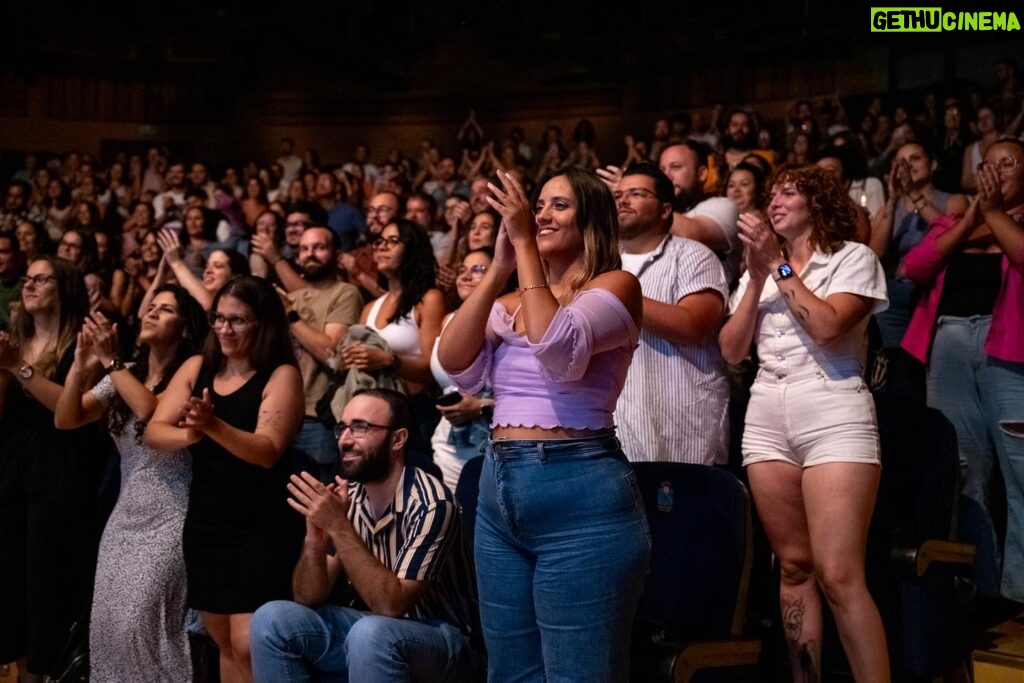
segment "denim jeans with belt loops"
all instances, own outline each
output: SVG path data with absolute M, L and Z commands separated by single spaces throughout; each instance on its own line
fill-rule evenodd
M 500 440 L 486 442 L 475 537 L 475 557 L 483 629 L 488 651 L 489 680 L 495 682 L 546 681 L 550 683 L 581 681 L 592 683 L 628 680 L 629 637 L 650 556 L 650 534 L 634 473 L 612 432 L 598 436 L 563 440 Z
M 973 576 L 982 594 L 992 595 L 998 592 L 1010 599 L 1024 602 L 1024 441 L 1005 434 L 1000 428 L 1000 421 L 1024 419 L 1024 364 L 1004 361 L 990 357 L 983 350 L 991 323 L 991 315 L 965 317 L 943 316 L 938 319 L 928 367 L 928 405 L 942 411 L 955 426 L 964 476 L 963 495 L 977 502 L 985 512 L 982 519 L 971 518 L 967 528 L 965 519 L 961 519 L 961 531 L 979 549 Z M 996 462 L 1004 475 L 1007 512 L 1007 526 L 1000 581 L 996 564 L 999 551 L 990 515 Z

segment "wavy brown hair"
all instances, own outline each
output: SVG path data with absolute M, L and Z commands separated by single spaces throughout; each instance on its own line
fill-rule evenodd
M 853 239 L 856 231 L 857 210 L 850 197 L 829 172 L 815 166 L 783 166 L 776 171 L 768 184 L 769 189 L 791 182 L 806 200 L 812 226 L 808 242 L 813 249 L 829 254 L 837 252 L 845 242 Z
M 545 184 L 556 177 L 565 177 L 572 188 L 577 202 L 575 220 L 583 238 L 583 271 L 571 279 L 570 285 L 573 292 L 579 291 L 588 282 L 604 272 L 621 269 L 621 260 L 618 249 L 618 224 L 616 203 L 609 188 L 595 173 L 571 167 L 550 172 L 538 182 L 533 198 L 534 207 Z

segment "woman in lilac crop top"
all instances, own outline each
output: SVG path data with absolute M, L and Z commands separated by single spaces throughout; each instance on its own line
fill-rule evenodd
M 638 280 L 619 268 L 616 206 L 608 188 L 593 173 L 567 168 L 546 177 L 532 206 L 518 181 L 499 171 L 500 186 L 491 184 L 489 202 L 503 217 L 491 268 L 442 333 L 437 358 L 462 392 L 472 393 L 485 381 L 495 389 L 492 439 L 486 443 L 475 537 L 475 554 L 483 630 L 489 657 L 490 681 L 537 679 L 611 681 L 627 679 L 629 635 L 650 552 L 649 534 L 634 476 L 614 437 L 612 413 L 638 339 L 642 302 Z M 512 271 L 517 270 L 520 290 L 498 298 Z

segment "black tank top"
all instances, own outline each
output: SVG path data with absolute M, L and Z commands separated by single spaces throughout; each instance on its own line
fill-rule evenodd
M 991 314 L 1001 288 L 1003 255 L 999 253 L 966 253 L 958 250 L 950 259 L 946 272 L 941 299 L 938 309 L 938 315 L 965 317 Z

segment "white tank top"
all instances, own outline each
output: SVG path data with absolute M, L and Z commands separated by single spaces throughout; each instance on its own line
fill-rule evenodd
M 382 328 L 378 328 L 376 323 L 380 309 L 387 295 L 374 300 L 367 319 L 367 326 L 374 330 L 387 342 L 390 349 L 396 353 L 403 355 L 420 356 L 421 352 L 419 341 L 419 329 L 415 319 L 414 310 L 394 323 L 389 323 Z

